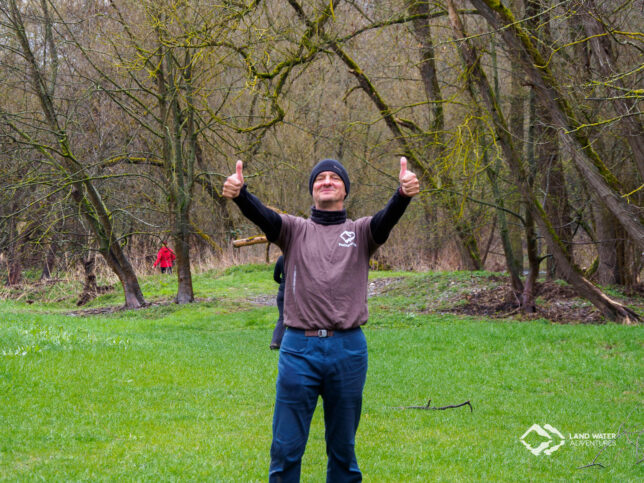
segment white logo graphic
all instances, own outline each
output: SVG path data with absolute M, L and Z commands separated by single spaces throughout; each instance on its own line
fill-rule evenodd
M 521 437 L 521 441 L 531 453 L 537 456 L 542 453 L 549 455 L 558 450 L 561 446 L 565 444 L 565 438 L 557 429 L 547 423 L 542 427 L 537 424 L 533 424 Z M 532 446 L 525 441 L 525 438 L 533 432 L 547 439 L 536 447 Z M 559 442 L 553 446 L 550 445 L 554 442 L 552 434 L 553 434 L 560 438 Z
M 340 235 L 340 237 L 344 243 L 339 243 L 339 246 L 348 247 L 355 246 L 357 247 L 356 243 L 354 242 L 355 238 L 355 232 L 345 231 Z

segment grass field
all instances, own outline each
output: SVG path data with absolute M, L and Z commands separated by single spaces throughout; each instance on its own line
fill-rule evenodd
M 0 479 L 14 481 L 107 481 L 266 481 L 275 380 L 278 354 L 267 349 L 278 309 L 261 303 L 276 294 L 270 266 L 245 266 L 225 271 L 205 273 L 194 277 L 198 303 L 188 306 L 161 304 L 137 311 L 123 311 L 91 316 L 70 315 L 75 309 L 71 299 L 46 303 L 0 302 Z M 426 307 L 458 286 L 458 274 L 375 273 L 373 277 L 404 277 L 388 292 L 370 299 L 371 318 L 365 329 L 370 357 L 362 420 L 357 439 L 358 459 L 366 482 L 477 481 L 636 481 L 644 479 L 644 340 L 642 326 L 594 325 L 557 325 L 542 321 L 496 321 L 427 312 Z M 304 459 L 302 482 L 324 482 L 325 462 L 323 423 L 319 406 Z M 564 437 L 564 444 L 550 454 L 532 454 L 520 439 L 533 424 L 554 426 Z M 156 276 L 144 280 L 143 289 L 149 301 L 170 299 L 176 286 L 175 278 Z M 443 410 L 397 409 L 401 406 L 423 406 L 431 398 L 433 407 L 472 402 L 473 412 L 467 407 Z M 122 304 L 119 292 L 94 300 L 92 307 Z M 534 449 L 547 439 L 532 431 L 524 441 Z M 604 465 L 579 469 L 592 462 L 605 445 L 596 462 Z M 615 433 L 616 439 L 597 437 Z M 556 435 L 549 449 L 561 441 Z M 476 274 L 484 284 L 487 274 Z

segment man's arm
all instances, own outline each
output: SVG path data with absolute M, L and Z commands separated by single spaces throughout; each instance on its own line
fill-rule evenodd
M 262 230 L 266 235 L 267 239 L 271 242 L 275 242 L 280 234 L 282 224 L 282 220 L 280 215 L 274 211 L 266 207 L 257 197 L 250 193 L 244 184 L 239 194 L 233 201 L 240 209 L 245 216 Z
M 411 200 L 411 197 L 406 197 L 400 194 L 400 189 L 398 189 L 389 201 L 385 207 L 373 216 L 370 223 L 370 227 L 373 239 L 379 245 L 385 243 L 391 231 L 400 219 L 404 213 Z
M 373 216 L 370 223 L 370 227 L 373 239 L 377 244 L 381 244 L 385 243 L 391 231 L 403 215 L 413 196 L 419 193 L 419 183 L 416 175 L 412 172 L 407 170 L 407 158 L 401 157 L 401 168 L 399 176 L 400 186 L 384 208 Z
M 242 161 L 237 161 L 236 169 L 236 173 L 228 177 L 223 188 L 223 196 L 232 199 L 239 207 L 243 214 L 263 231 L 270 242 L 276 241 L 280 233 L 282 224 L 282 220 L 279 214 L 263 205 L 260 200 L 249 192 L 246 188 L 243 177 L 243 165 Z

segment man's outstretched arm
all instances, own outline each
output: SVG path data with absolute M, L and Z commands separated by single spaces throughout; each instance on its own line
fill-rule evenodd
M 282 222 L 281 218 L 279 214 L 263 205 L 260 200 L 249 192 L 244 184 L 243 171 L 243 162 L 238 160 L 236 166 L 236 173 L 228 177 L 224 184 L 222 195 L 233 200 L 238 206 L 244 215 L 261 229 L 266 235 L 267 239 L 271 242 L 276 241 L 280 233 Z
M 377 244 L 381 244 L 385 243 L 392 229 L 397 223 L 404 213 L 411 200 L 411 198 L 419 193 L 419 182 L 416 175 L 407 169 L 407 159 L 403 156 L 400 161 L 401 167 L 399 176 L 400 186 L 396 192 L 389 201 L 384 209 L 375 214 L 372 218 L 370 225 L 371 232 L 374 240 Z

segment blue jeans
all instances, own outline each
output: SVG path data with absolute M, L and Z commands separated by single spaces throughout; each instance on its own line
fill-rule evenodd
M 300 478 L 301 463 L 308 437 L 310 424 L 319 396 L 323 399 L 326 447 L 328 459 L 327 470 L 327 483 L 361 482 L 362 478 L 355 455 L 355 436 L 359 422 L 368 362 L 366 339 L 361 329 L 334 332 L 333 336 L 325 338 L 305 336 L 302 330 L 287 328 L 281 346 L 278 367 L 276 399 L 273 424 L 273 436 L 269 481 L 287 483 L 298 482 Z

